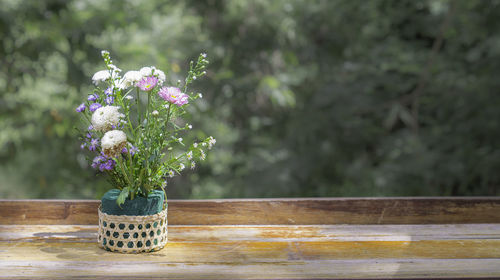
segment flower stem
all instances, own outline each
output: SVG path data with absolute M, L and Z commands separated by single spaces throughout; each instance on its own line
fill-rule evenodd
M 119 167 L 120 165 L 121 171 L 122 171 L 124 176 L 126 180 L 129 185 L 130 188 L 131 186 L 131 184 L 130 179 L 129 179 L 127 174 L 122 164 L 122 161 L 117 159 L 118 163 Z
M 138 122 L 138 126 L 139 128 L 142 124 L 141 122 L 140 105 L 140 98 L 139 91 L 138 89 L 136 90 L 137 94 L 136 102 L 137 106 L 137 114 Z
M 148 129 L 149 127 L 149 117 L 150 107 L 151 95 L 152 94 L 148 93 L 148 100 L 147 107 L 147 111 L 146 115 L 147 123 Z M 149 132 L 149 129 L 148 130 Z
M 170 120 L 170 116 L 171 106 L 174 104 L 170 104 L 168 108 L 167 114 L 167 118 L 165 127 L 165 131 L 167 134 L 168 130 L 168 125 Z M 165 142 L 166 137 L 162 138 L 164 139 L 162 145 L 163 147 Z

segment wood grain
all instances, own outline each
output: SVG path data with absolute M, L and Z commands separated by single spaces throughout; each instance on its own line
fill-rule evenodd
M 168 247 L 158 252 L 136 255 L 110 253 L 98 248 L 95 242 L 97 227 L 86 225 L 26 225 L 22 226 L 10 225 L 0 226 L 0 278 L 10 279 L 35 278 L 84 278 L 89 279 L 120 278 L 149 279 L 154 278 L 203 279 L 316 279 L 403 278 L 463 278 L 500 277 L 500 224 L 448 224 L 444 225 L 320 225 L 212 226 L 170 226 Z
M 316 261 L 292 261 L 284 263 L 276 262 L 252 263 L 235 264 L 231 263 L 221 263 L 211 264 L 207 263 L 127 262 L 109 262 L 105 261 L 97 262 L 59 261 L 55 262 L 39 261 L 7 261 L 0 263 L 1 279 L 136 279 L 443 279 L 499 279 L 499 273 L 500 259 L 487 259 L 483 260 L 469 259 L 448 260 L 444 259 L 423 260 L 407 259 L 388 259 L 386 260 L 338 260 Z
M 221 225 L 217 226 L 169 226 L 168 238 L 170 242 L 203 242 L 246 241 L 271 242 L 291 242 L 295 241 L 310 242 L 333 241 L 401 241 L 444 240 L 464 240 L 468 239 L 477 240 L 500 240 L 500 224 L 460 224 L 456 225 L 299 225 L 249 226 L 242 225 L 236 226 Z M 0 242 L 43 242 L 47 243 L 66 242 L 96 242 L 98 226 L 80 225 L 0 225 Z
M 475 223 L 500 223 L 500 198 L 494 197 L 487 198 L 475 197 L 454 198 L 444 197 L 437 198 L 328 198 L 320 199 L 316 198 L 294 199 L 238 199 L 216 200 L 169 200 L 169 224 L 176 225 L 302 225 L 327 224 L 452 224 Z M 97 224 L 97 209 L 99 202 L 94 200 L 0 200 L 0 224 L 7 225 L 11 224 L 84 225 Z

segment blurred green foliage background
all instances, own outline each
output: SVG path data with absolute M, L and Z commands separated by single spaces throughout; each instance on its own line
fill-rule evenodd
M 116 64 L 125 71 L 152 65 L 169 72 L 171 82 L 182 78 L 190 60 L 207 51 L 211 62 L 207 77 L 195 84 L 196 90 L 204 93 L 204 98 L 191 108 L 194 137 L 212 135 L 218 140 L 207 161 L 194 172 L 188 171 L 169 185 L 169 198 L 357 196 L 484 195 L 498 195 L 500 191 L 500 1 L 462 0 L 421 0 L 325 1 L 316 0 L 138 1 L 134 0 L 42 1 L 0 0 L 0 198 L 98 198 L 107 188 L 107 182 L 86 165 L 74 128 L 80 124 L 75 107 L 85 99 L 91 88 L 91 75 L 103 67 L 99 50 L 109 50 Z

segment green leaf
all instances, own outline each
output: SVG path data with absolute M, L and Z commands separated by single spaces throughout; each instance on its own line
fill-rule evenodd
M 126 199 L 129 195 L 129 187 L 126 187 L 122 189 L 121 192 L 116 201 L 119 206 L 120 206 L 124 203 Z

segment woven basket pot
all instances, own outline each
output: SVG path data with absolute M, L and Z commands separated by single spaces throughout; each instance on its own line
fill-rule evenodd
M 101 212 L 101 207 L 99 207 L 99 216 L 98 245 L 102 248 L 112 252 L 129 253 L 138 253 L 158 251 L 166 245 L 167 241 L 167 207 L 162 211 L 154 215 L 142 216 L 111 215 Z

